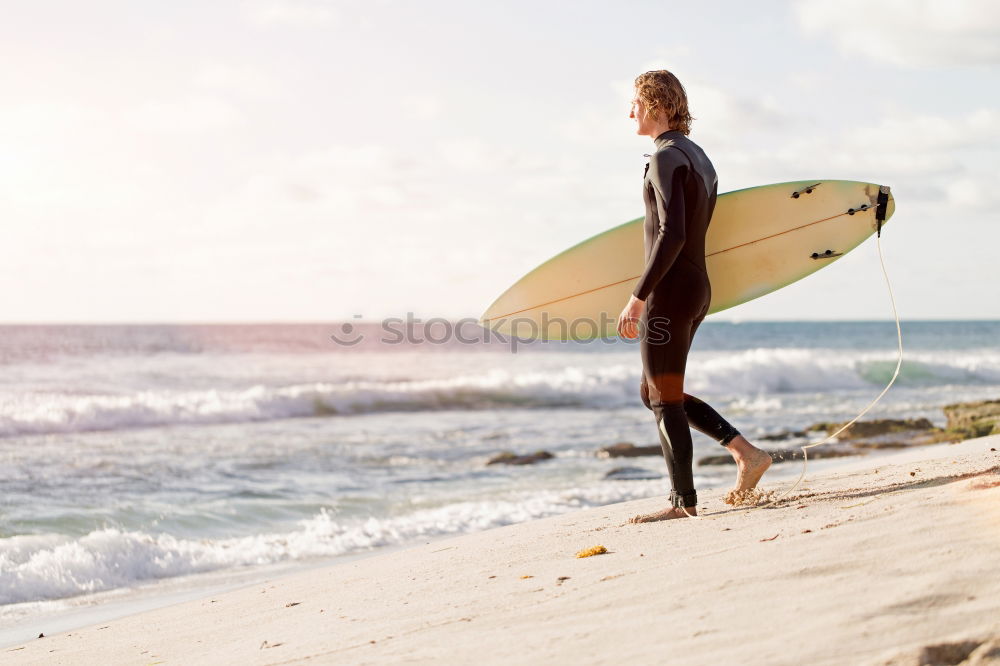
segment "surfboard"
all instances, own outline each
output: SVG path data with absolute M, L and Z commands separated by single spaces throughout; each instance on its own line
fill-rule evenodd
M 818 179 L 771 184 L 719 194 L 706 237 L 706 262 L 712 293 L 709 314 L 719 312 L 783 288 L 835 262 L 882 227 L 894 213 L 895 203 L 888 187 L 866 182 Z M 586 340 L 617 336 L 617 320 L 644 269 L 643 218 L 637 218 L 582 241 L 538 266 L 501 294 L 479 319 L 480 325 L 494 331 L 524 339 L 561 340 Z

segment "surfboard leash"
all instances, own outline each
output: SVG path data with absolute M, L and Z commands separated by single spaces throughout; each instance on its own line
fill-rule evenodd
M 880 262 L 881 269 L 885 280 L 896 325 L 898 349 L 896 366 L 893 375 L 883 390 L 856 416 L 837 430 L 820 441 L 804 445 L 800 447 L 803 453 L 803 465 L 801 474 L 791 487 L 777 497 L 767 503 L 748 507 L 748 509 L 759 509 L 774 505 L 794 490 L 806 476 L 808 456 L 807 449 L 819 446 L 829 442 L 854 423 L 867 412 L 885 395 L 896 379 L 899 373 L 903 357 L 902 337 L 899 317 L 890 280 L 886 270 L 880 242 L 880 231 L 886 216 L 890 188 L 884 185 L 879 187 L 879 192 L 875 209 L 876 229 L 876 246 Z M 707 516 L 693 515 L 688 512 L 686 507 L 680 507 L 688 517 L 700 519 Z

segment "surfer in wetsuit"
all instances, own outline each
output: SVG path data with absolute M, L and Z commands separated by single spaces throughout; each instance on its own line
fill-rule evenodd
M 629 117 L 637 123 L 637 134 L 653 138 L 656 149 L 646 166 L 643 189 L 645 206 L 644 238 L 645 268 L 617 323 L 619 335 L 631 339 L 641 334 L 640 349 L 644 371 L 639 392 L 645 406 L 653 412 L 672 487 L 669 509 L 634 517 L 629 522 L 647 522 L 697 515 L 697 497 L 692 478 L 693 450 L 690 426 L 723 444 L 735 458 L 739 471 L 735 491 L 752 489 L 771 463 L 770 455 L 752 445 L 708 404 L 683 391 L 686 361 L 695 332 L 708 312 L 711 299 L 711 288 L 705 262 L 705 238 L 717 198 L 717 176 L 711 162 L 700 147 L 688 138 L 691 121 L 684 87 L 670 71 L 662 70 L 643 73 L 635 81 L 635 93 Z

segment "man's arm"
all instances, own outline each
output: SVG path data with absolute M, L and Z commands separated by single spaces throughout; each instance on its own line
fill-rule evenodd
M 671 267 L 679 254 L 685 242 L 685 218 L 684 185 L 688 172 L 688 167 L 678 151 L 668 149 L 654 154 L 650 160 L 649 178 L 654 188 L 659 225 L 656 238 L 650 253 L 646 267 L 633 292 L 634 297 L 644 301 Z

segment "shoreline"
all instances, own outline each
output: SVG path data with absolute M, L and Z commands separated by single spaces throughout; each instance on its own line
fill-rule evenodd
M 68 632 L 189 601 L 199 600 L 217 594 L 240 589 L 262 582 L 315 570 L 343 565 L 356 560 L 368 558 L 479 533 L 469 532 L 460 534 L 442 534 L 421 538 L 410 542 L 379 547 L 375 549 L 343 554 L 330 559 L 307 562 L 295 561 L 275 563 L 245 570 L 227 569 L 149 581 L 127 588 L 115 588 L 87 595 L 26 603 L 31 604 L 64 604 L 63 608 L 53 608 L 25 615 L 23 619 L 0 627 L 0 652 L 36 638 L 39 633 L 49 635 Z M 773 481 L 788 481 L 797 477 L 801 468 L 801 461 L 776 461 L 764 477 Z M 821 471 L 829 467 L 838 467 L 853 460 L 873 457 L 867 451 L 860 450 L 848 458 L 818 458 L 809 460 L 809 470 Z M 887 450 L 876 453 L 878 457 L 900 455 L 900 450 Z M 702 493 L 720 490 L 719 486 L 698 491 Z
M 42 633 L 46 635 L 68 632 L 92 625 L 102 624 L 140 613 L 175 605 L 185 601 L 202 599 L 217 593 L 240 589 L 268 580 L 341 565 L 354 561 L 478 533 L 468 532 L 460 534 L 443 534 L 428 536 L 405 543 L 382 546 L 374 549 L 342 554 L 333 558 L 310 562 L 292 561 L 254 567 L 248 571 L 227 569 L 143 582 L 128 588 L 115 588 L 87 595 L 25 603 L 30 604 L 64 604 L 64 608 L 53 608 L 24 616 L 22 621 L 12 621 L 8 626 L 0 626 L 0 652 L 7 648 L 20 645 Z M 790 465 L 776 465 L 769 470 L 768 477 L 776 480 L 799 474 L 798 462 Z M 810 462 L 810 467 L 837 462 L 825 459 Z
M 177 660 L 183 663 L 269 663 L 348 659 L 388 664 L 402 659 L 506 662 L 530 654 L 537 659 L 613 663 L 631 658 L 646 661 L 668 651 L 674 664 L 730 659 L 763 663 L 836 662 L 823 646 L 836 649 L 839 662 L 874 663 L 890 654 L 964 636 L 980 643 L 1000 635 L 1000 583 L 995 574 L 1000 531 L 1000 451 L 1000 434 L 981 438 L 835 461 L 818 471 L 811 465 L 801 486 L 778 506 L 759 510 L 725 507 L 720 500 L 724 488 L 706 490 L 700 504 L 710 508 L 701 518 L 628 526 L 628 516 L 662 507 L 663 496 L 608 505 L 440 540 L 284 575 L 230 590 L 43 638 L 1 650 L 10 663 L 101 663 L 143 660 Z M 605 545 L 609 553 L 578 560 L 576 551 L 596 545 Z M 762 488 L 788 475 L 765 476 Z
M 106 623 L 135 615 L 248 587 L 267 581 L 317 570 L 340 566 L 360 560 L 456 537 L 456 535 L 440 535 L 418 542 L 383 546 L 376 549 L 342 554 L 331 559 L 303 562 L 299 560 L 270 564 L 244 571 L 227 569 L 151 581 L 129 588 L 116 588 L 89 595 L 52 600 L 40 603 L 64 602 L 67 606 L 28 616 L 22 621 L 0 628 L 0 653 L 10 647 L 20 645 L 42 633 L 48 636 Z M 107 601 L 99 601 L 96 597 L 107 597 Z

